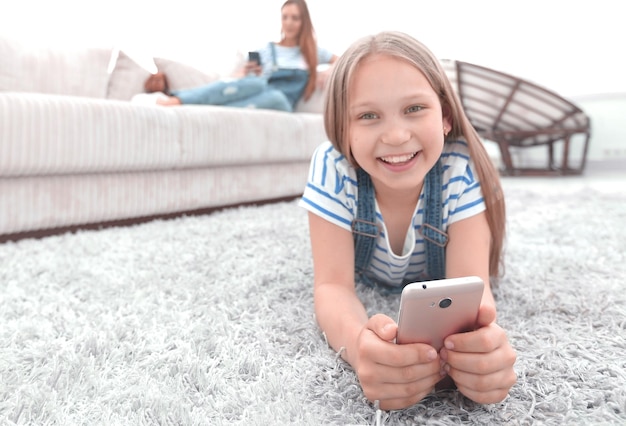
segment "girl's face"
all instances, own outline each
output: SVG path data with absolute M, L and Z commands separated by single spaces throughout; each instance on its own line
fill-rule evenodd
M 439 158 L 443 148 L 445 126 L 447 134 L 451 127 L 449 119 L 443 116 L 441 102 L 421 71 L 403 60 L 386 55 L 374 55 L 364 59 L 355 71 L 351 84 L 348 102 L 349 143 L 352 154 L 357 163 L 370 175 L 377 190 L 404 191 L 415 191 L 420 189 L 425 176 Z
M 297 41 L 300 35 L 301 30 L 302 26 L 302 19 L 299 8 L 296 4 L 288 4 L 283 7 L 281 12 L 282 18 L 282 32 L 285 39 L 293 41 Z

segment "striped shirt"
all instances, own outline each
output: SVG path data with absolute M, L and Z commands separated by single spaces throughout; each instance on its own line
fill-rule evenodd
M 299 205 L 311 212 L 350 232 L 352 220 L 356 217 L 358 190 L 356 170 L 349 163 L 347 159 L 334 148 L 330 142 L 324 142 L 316 150 L 312 158 L 307 184 Z M 444 200 L 443 223 L 443 231 L 447 232 L 448 226 L 455 222 L 478 214 L 485 210 L 485 206 L 480 185 L 471 160 L 467 143 L 463 141 L 445 142 L 441 158 L 443 167 L 442 186 L 442 200 Z M 376 201 L 376 220 L 382 231 L 378 236 L 369 270 L 379 281 L 392 286 L 401 286 L 402 282 L 418 280 L 425 271 L 426 265 L 424 241 L 419 231 L 423 222 L 424 203 L 424 194 L 422 191 L 413 215 L 412 225 L 407 234 L 402 255 L 391 252 L 384 221 Z

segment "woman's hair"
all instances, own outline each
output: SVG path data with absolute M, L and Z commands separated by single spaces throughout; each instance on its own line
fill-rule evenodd
M 451 120 L 452 128 L 445 140 L 464 139 L 467 143 L 480 183 L 486 207 L 487 220 L 491 233 L 491 240 L 489 262 L 489 272 L 492 277 L 499 277 L 501 270 L 501 262 L 505 231 L 505 203 L 498 172 L 491 161 L 479 136 L 467 117 L 460 101 L 439 61 L 428 48 L 409 35 L 399 32 L 383 32 L 376 35 L 361 38 L 345 51 L 334 65 L 334 69 L 327 85 L 327 94 L 325 103 L 324 122 L 327 135 L 336 149 L 347 157 L 351 163 L 358 167 L 350 151 L 348 128 L 349 130 L 348 103 L 351 89 L 350 85 L 356 69 L 364 58 L 378 54 L 386 55 L 404 60 L 421 71 L 439 97 L 443 113 Z
M 303 97 L 306 99 L 315 91 L 318 60 L 317 44 L 314 29 L 307 4 L 305 0 L 288 0 L 282 5 L 281 10 L 286 6 L 290 4 L 294 4 L 299 8 L 301 21 L 301 27 L 299 39 L 299 44 L 300 50 L 308 66 L 309 72 L 309 79 L 304 91 Z

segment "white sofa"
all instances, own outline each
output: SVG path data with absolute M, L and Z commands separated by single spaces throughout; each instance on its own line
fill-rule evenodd
M 143 91 L 143 83 L 150 73 L 122 52 L 105 49 L 62 50 L 29 47 L 12 40 L 0 39 L 0 239 L 4 240 L 98 224 L 104 224 L 298 196 L 304 188 L 310 157 L 315 147 L 326 138 L 321 113 L 321 93 L 316 93 L 309 104 L 299 104 L 295 113 L 207 106 L 162 107 L 131 102 L 133 96 Z M 219 77 L 164 58 L 155 58 L 154 63 L 167 74 L 172 89 L 197 86 Z

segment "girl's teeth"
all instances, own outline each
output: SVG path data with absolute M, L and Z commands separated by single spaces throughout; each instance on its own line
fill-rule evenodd
M 381 157 L 381 160 L 388 163 L 394 164 L 407 162 L 408 161 L 415 157 L 416 153 L 411 153 L 413 154 L 408 154 L 400 156 Z

